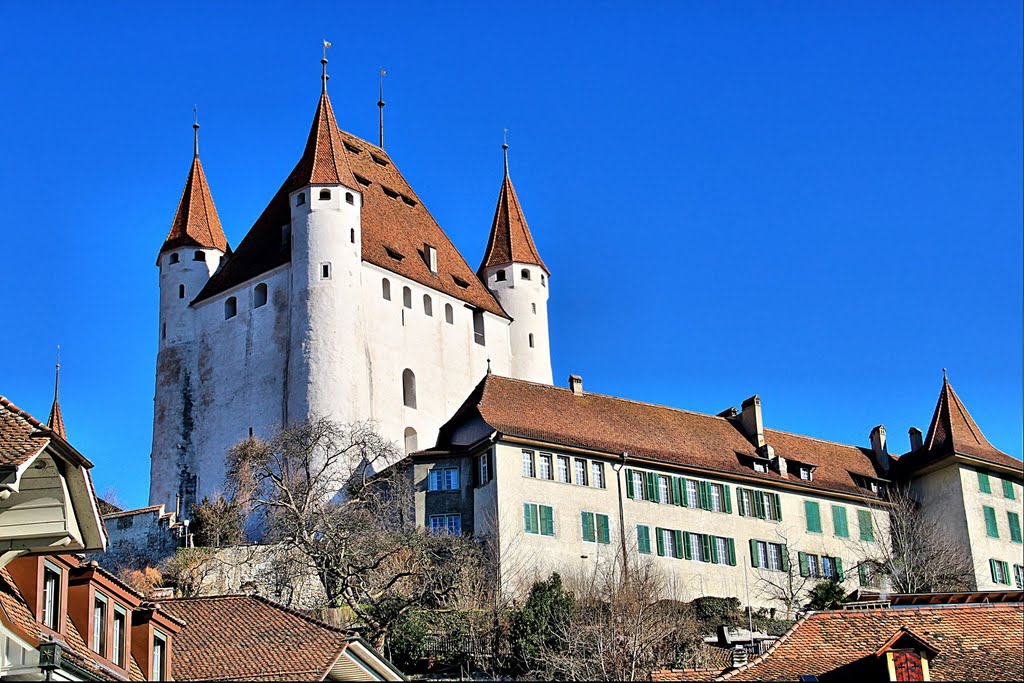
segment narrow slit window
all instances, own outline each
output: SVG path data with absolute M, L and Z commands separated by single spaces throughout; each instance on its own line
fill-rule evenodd
M 449 304 L 445 303 L 445 317 L 446 323 L 450 324 L 454 324 L 454 314 L 453 307 Z
M 483 311 L 479 310 L 473 310 L 474 342 L 480 345 L 485 345 L 485 332 Z
M 384 300 L 391 301 L 391 282 L 386 278 L 382 278 L 382 296 Z
M 427 294 L 423 294 L 423 306 L 425 315 L 432 317 L 433 313 L 432 304 L 432 298 Z
M 355 229 L 353 228 L 351 229 L 350 230 L 350 242 L 355 245 Z
M 410 287 L 403 287 L 403 305 L 405 308 L 412 309 L 412 295 Z
M 534 336 L 531 332 L 528 336 L 529 346 L 530 348 L 534 348 Z
M 416 401 L 416 379 L 413 371 L 409 369 L 405 369 L 402 374 L 403 390 L 403 402 L 405 407 L 416 409 Z
M 178 290 L 178 295 L 179 299 L 184 299 L 185 295 L 185 288 L 184 284 L 180 284 Z
M 321 279 L 331 279 L 331 265 L 329 262 L 321 263 Z

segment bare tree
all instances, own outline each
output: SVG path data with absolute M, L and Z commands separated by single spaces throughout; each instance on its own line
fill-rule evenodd
M 793 535 L 788 527 L 780 524 L 775 529 L 777 544 L 781 549 L 778 558 L 766 557 L 767 563 L 773 566 L 755 569 L 755 589 L 763 599 L 780 604 L 784 608 L 786 620 L 792 619 L 808 591 L 817 581 L 816 577 L 802 575 L 799 560 L 799 553 L 789 545 L 789 537 Z M 771 553 L 770 549 L 766 547 L 766 553 Z
M 889 517 L 888 533 L 876 533 L 873 541 L 861 541 L 858 546 L 859 555 L 866 558 L 862 564 L 870 571 L 878 573 L 887 579 L 891 590 L 903 593 L 936 592 L 952 592 L 970 590 L 974 577 L 974 570 L 969 555 L 961 551 L 953 536 L 940 520 L 926 513 L 917 502 L 910 491 L 904 487 L 892 487 L 887 496 L 890 507 L 878 510 L 877 515 L 885 514 Z

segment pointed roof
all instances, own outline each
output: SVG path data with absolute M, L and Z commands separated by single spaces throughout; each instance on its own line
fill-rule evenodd
M 160 252 L 184 246 L 195 246 L 218 249 L 226 253 L 230 253 L 230 247 L 224 233 L 198 153 L 197 136 L 193 160 L 179 204 L 170 230 Z M 198 135 L 198 124 L 195 124 L 196 136 Z
M 47 420 L 47 426 L 63 439 L 67 440 L 67 436 L 64 422 L 59 402 L 59 375 L 60 365 L 58 361 L 56 368 L 56 372 L 54 397 L 49 416 Z
M 540 266 L 549 275 L 551 274 L 543 262 L 536 247 L 508 172 L 507 145 L 502 145 L 505 152 L 505 171 L 493 220 L 485 255 L 478 271 L 482 278 L 485 269 L 492 266 L 507 265 L 514 262 Z
M 911 472 L 946 456 L 957 454 L 964 455 L 989 462 L 1021 469 L 1024 465 L 1021 461 L 1000 451 L 990 444 L 944 375 L 942 389 L 925 439 L 921 448 L 900 458 L 900 469 L 906 472 Z
M 343 139 L 325 87 L 322 92 L 302 156 L 288 181 L 289 192 L 307 185 L 329 185 L 342 184 L 353 189 L 358 188 L 345 152 Z

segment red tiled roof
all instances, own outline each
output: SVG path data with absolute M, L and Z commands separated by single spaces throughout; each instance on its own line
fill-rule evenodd
M 484 271 L 487 267 L 518 263 L 539 265 L 546 273 L 550 274 L 542 260 L 536 247 L 517 196 L 509 176 L 506 156 L 505 174 L 502 183 L 486 250 L 478 272 L 482 278 Z
M 349 633 L 257 596 L 228 595 L 210 597 L 174 599 L 159 601 L 164 611 L 186 622 L 185 628 L 174 637 L 173 674 L 177 680 L 321 680 L 345 648 Z
M 856 481 L 855 476 L 879 477 L 869 450 L 774 430 L 765 430 L 766 439 L 778 455 L 816 466 L 813 482 L 801 481 L 797 476 L 755 472 L 737 456 L 755 457 L 757 450 L 734 422 L 726 418 L 591 393 L 576 396 L 568 389 L 492 375 L 485 377 L 455 415 L 441 430 L 437 448 L 450 446 L 448 434 L 467 417 L 477 414 L 492 428 L 504 434 L 618 454 L 622 453 L 687 466 L 763 479 L 766 485 L 783 479 L 798 485 L 874 497 Z
M 877 680 L 879 661 L 874 654 L 904 628 L 940 652 L 929 663 L 931 680 L 994 680 L 1017 681 L 1024 679 L 1024 604 L 985 604 L 914 608 L 836 611 L 813 613 L 800 621 L 765 654 L 733 672 L 727 673 L 718 680 L 753 681 L 794 681 L 801 675 L 814 675 L 845 680 Z
M 49 429 L 28 413 L 20 409 L 4 397 L 0 395 L 0 466 L 19 466 L 39 453 L 48 445 L 50 438 L 44 433 L 40 433 L 40 429 Z
M 197 246 L 207 248 L 215 248 L 227 253 L 230 249 L 215 207 L 212 196 L 198 153 L 195 153 L 187 180 L 170 230 L 160 252 L 184 246 Z
M 908 474 L 950 455 L 961 454 L 992 463 L 1024 470 L 1024 462 L 1002 452 L 989 443 L 945 376 L 943 384 L 928 432 L 922 447 L 899 458 L 897 467 L 901 473 Z
M 309 184 L 344 184 L 362 193 L 361 219 L 363 260 L 442 292 L 477 307 L 507 318 L 499 303 L 478 278 L 412 189 L 386 152 L 377 146 L 339 129 L 326 94 L 322 94 L 302 158 L 236 249 L 198 295 L 194 303 L 207 299 L 290 261 L 290 245 L 282 240 L 281 227 L 290 223 L 291 213 L 288 197 L 292 191 Z M 433 274 L 422 255 L 426 243 L 437 249 L 438 274 Z M 397 260 L 387 253 L 389 249 L 403 258 Z

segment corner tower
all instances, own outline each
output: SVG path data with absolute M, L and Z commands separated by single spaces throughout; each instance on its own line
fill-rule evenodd
M 513 377 L 546 384 L 552 384 L 552 375 L 547 307 L 550 273 L 540 257 L 509 175 L 508 145 L 503 143 L 504 173 L 487 247 L 478 275 L 512 318 L 510 327 L 511 373 Z
M 192 162 L 172 225 L 158 256 L 160 300 L 151 475 L 150 503 L 172 505 L 179 493 L 185 506 L 194 501 L 197 465 L 194 461 L 194 423 L 193 408 L 197 377 L 195 310 L 190 305 L 230 251 L 198 153 L 198 123 L 194 123 L 194 152 Z

